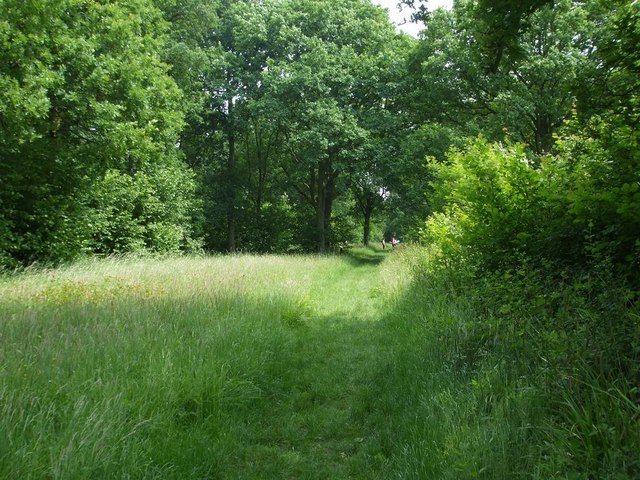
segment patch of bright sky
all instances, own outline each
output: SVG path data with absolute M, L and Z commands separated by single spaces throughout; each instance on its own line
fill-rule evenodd
M 397 8 L 398 0 L 372 0 L 373 3 L 387 9 L 392 22 L 397 25 L 398 30 L 405 32 L 417 38 L 419 32 L 423 29 L 422 24 L 411 23 L 410 20 L 412 9 L 404 6 L 401 11 Z M 429 10 L 433 10 L 439 7 L 452 8 L 453 0 L 429 0 L 426 2 Z

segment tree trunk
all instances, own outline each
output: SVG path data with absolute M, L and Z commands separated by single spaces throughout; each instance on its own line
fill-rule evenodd
M 318 252 L 322 253 L 326 252 L 328 247 L 328 234 L 332 211 L 332 207 L 335 191 L 335 174 L 332 170 L 331 158 L 320 160 L 318 167 L 317 184 L 316 219 L 317 237 Z
M 363 216 L 363 245 L 368 246 L 370 242 L 371 220 L 372 216 L 377 204 L 376 200 L 378 199 L 376 194 L 366 190 L 355 188 L 354 193 L 356 198 L 356 202 L 360 212 Z
M 227 237 L 228 251 L 232 253 L 236 252 L 236 229 L 235 206 L 236 174 L 236 141 L 233 120 L 233 99 L 231 98 L 228 103 L 227 134 L 229 151 L 228 156 L 227 171 L 228 175 L 227 211 Z
M 326 240 L 325 217 L 326 199 L 326 172 L 324 166 L 324 161 L 321 161 L 319 165 L 317 179 L 317 192 L 316 215 L 317 241 L 318 249 L 319 253 L 324 253 L 327 247 Z
M 536 153 L 541 154 L 549 153 L 553 144 L 552 129 L 550 118 L 547 114 L 536 114 L 535 131 L 535 135 Z
M 370 241 L 370 222 L 372 214 L 372 213 L 371 209 L 366 209 L 364 213 L 364 215 L 363 242 L 364 246 L 368 246 Z
M 335 194 L 335 177 L 333 173 L 331 173 L 328 180 L 326 188 L 326 192 L 324 212 L 324 227 L 326 243 L 325 248 L 329 247 L 329 243 L 330 223 L 332 214 L 332 210 L 333 202 Z

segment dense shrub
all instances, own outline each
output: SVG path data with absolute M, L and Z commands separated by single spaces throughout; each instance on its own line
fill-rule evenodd
M 630 275 L 638 272 L 640 267 L 640 135 L 635 128 L 618 124 L 615 118 L 608 122 L 596 117 L 585 131 L 575 131 L 558 141 L 557 155 L 545 161 L 546 196 L 555 202 L 555 230 L 564 230 L 582 250 L 577 258 L 588 260 L 590 264 L 596 265 L 604 261 L 610 262 Z
M 0 261 L 3 266 L 36 262 L 68 260 L 92 250 L 92 233 L 96 223 L 92 219 L 92 210 L 99 204 L 107 205 L 105 190 L 95 192 L 98 197 L 92 205 L 86 200 L 93 195 L 92 187 L 101 183 L 107 170 L 131 173 L 143 170 L 158 193 L 141 193 L 138 200 L 155 198 L 166 203 L 166 211 L 153 214 L 161 220 L 144 219 L 145 226 L 155 222 L 177 225 L 181 223 L 169 210 L 182 213 L 181 198 L 165 195 L 169 175 L 160 182 L 156 169 L 164 169 L 165 159 L 175 154 L 177 138 L 183 125 L 182 94 L 169 75 L 169 67 L 162 62 L 167 24 L 162 21 L 162 13 L 151 0 L 132 0 L 128 2 L 80 2 L 73 0 L 21 2 L 12 0 L 3 2 L 0 14 L 0 118 L 3 133 L 0 139 Z M 144 246 L 165 250 L 176 243 L 177 232 L 163 228 L 148 229 Z M 129 232 L 126 237 L 111 242 L 134 247 L 136 234 Z M 113 211 L 97 212 L 98 222 L 107 221 Z M 183 172 L 174 178 L 179 181 L 188 176 Z M 105 236 L 113 236 L 117 230 L 114 226 Z M 114 194 L 122 196 L 122 183 Z M 159 210 L 149 204 L 145 210 Z M 97 245 L 103 251 L 110 245 Z
M 423 236 L 436 256 L 422 269 L 419 282 L 450 285 L 452 302 L 463 297 L 473 312 L 457 328 L 431 327 L 447 346 L 444 360 L 459 374 L 472 377 L 478 386 L 477 400 L 489 412 L 508 407 L 504 402 L 523 385 L 534 390 L 541 413 L 522 407 L 526 417 L 537 418 L 534 435 L 528 440 L 537 446 L 531 458 L 521 460 L 536 478 L 638 478 L 640 466 L 636 453 L 640 447 L 640 433 L 637 420 L 640 410 L 640 340 L 638 275 L 640 242 L 640 161 L 637 132 L 611 121 L 596 119 L 585 129 L 575 129 L 570 124 L 551 155 L 540 157 L 527 155 L 524 145 L 492 144 L 480 137 L 464 149 L 451 151 L 446 163 L 429 163 L 436 178 L 433 184 L 436 213 L 429 218 Z M 500 371 L 500 391 L 493 380 L 485 385 L 483 378 L 493 378 Z
M 197 248 L 197 239 L 193 238 L 191 216 L 193 210 L 198 210 L 198 205 L 194 198 L 195 183 L 186 171 L 177 164 L 140 171 L 132 175 L 122 173 L 116 170 L 109 170 L 93 191 L 89 203 L 93 211 L 92 220 L 93 239 L 91 249 L 100 253 L 121 253 L 145 251 L 168 253 Z
M 443 249 L 443 258 L 449 261 L 452 254 L 458 257 L 463 254 L 466 261 L 492 269 L 511 264 L 523 253 L 530 252 L 536 248 L 536 241 L 540 235 L 540 212 L 545 210 L 545 200 L 542 196 L 542 181 L 540 172 L 527 156 L 523 145 L 495 145 L 480 137 L 468 145 L 467 149 L 451 151 L 445 164 L 432 161 L 429 165 L 435 175 L 433 202 L 437 213 L 429 219 L 425 233 L 425 240 Z
M 607 265 L 630 276 L 640 268 L 640 159 L 637 133 L 627 128 L 615 128 L 604 122 L 596 122 L 585 132 L 574 132 L 558 140 L 555 154 L 539 158 L 528 155 L 523 145 L 492 144 L 481 138 L 468 145 L 467 149 L 451 151 L 446 163 L 431 162 L 430 167 L 438 179 L 434 182 L 434 205 L 437 213 L 430 218 L 424 232 L 425 239 L 443 249 L 443 257 L 450 261 L 450 252 L 487 271 L 517 266 L 523 259 L 535 261 L 538 266 L 558 266 L 576 271 Z

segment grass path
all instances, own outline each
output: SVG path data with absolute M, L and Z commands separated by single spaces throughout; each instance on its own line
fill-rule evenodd
M 333 270 L 331 275 L 314 276 L 303 332 L 298 336 L 292 354 L 288 380 L 289 392 L 276 403 L 267 418 L 262 419 L 271 425 L 261 430 L 261 436 L 252 439 L 255 445 L 267 446 L 265 463 L 255 465 L 268 478 L 307 478 L 328 479 L 354 478 L 373 479 L 377 468 L 375 454 L 371 449 L 366 413 L 367 398 L 377 356 L 385 347 L 385 339 L 381 334 L 379 324 L 383 303 L 380 287 L 382 280 L 378 266 L 383 257 L 383 253 L 348 256 L 338 270 Z M 284 459 L 284 470 L 268 472 L 274 453 Z
M 550 431 L 547 413 L 552 398 L 507 363 L 512 345 L 477 341 L 489 332 L 491 342 L 504 341 L 485 328 L 482 314 L 467 296 L 452 294 L 451 285 L 459 279 L 440 274 L 415 277 L 428 260 L 423 251 L 402 249 L 386 258 L 383 252 L 358 248 L 343 256 L 245 256 L 190 258 L 93 260 L 62 268 L 27 272 L 0 277 L 0 480 L 142 479 L 147 480 L 310 480 L 465 479 L 506 480 L 529 475 L 533 478 L 570 478 L 567 450 L 590 462 L 584 472 L 616 472 L 615 478 L 638 478 L 633 428 L 637 410 L 619 390 L 599 390 L 606 398 L 595 396 L 587 418 L 609 418 L 625 428 L 601 430 L 595 438 L 590 424 L 576 437 L 582 419 Z M 621 394 L 619 408 L 611 409 L 612 393 Z

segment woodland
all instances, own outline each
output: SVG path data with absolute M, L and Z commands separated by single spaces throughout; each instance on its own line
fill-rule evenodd
M 324 255 L 361 244 L 379 256 L 380 241 L 398 235 L 402 243 L 387 256 L 407 284 L 384 337 L 404 343 L 391 353 L 371 398 L 385 398 L 383 392 L 395 391 L 395 399 L 368 405 L 382 420 L 395 404 L 396 443 L 382 441 L 369 452 L 380 478 L 453 478 L 631 479 L 640 477 L 640 9 L 639 0 L 454 0 L 452 9 L 429 10 L 421 0 L 403 0 L 423 29 L 418 38 L 397 32 L 384 9 L 362 0 L 0 0 L 0 288 L 29 271 L 101 258 L 206 258 L 211 253 Z M 427 420 L 436 418 L 450 429 L 436 430 Z M 294 324 L 307 314 L 294 308 Z
M 476 218 L 485 242 L 499 250 L 512 247 L 583 259 L 588 245 L 619 262 L 636 250 L 638 204 L 634 129 L 637 118 L 637 4 L 617 1 L 458 1 L 453 9 L 430 12 L 417 1 L 415 21 L 425 24 L 419 40 L 396 32 L 384 10 L 365 1 L 326 1 L 136 0 L 125 2 L 3 0 L 1 17 L 0 178 L 0 258 L 4 267 L 68 260 L 89 254 L 214 251 L 281 252 L 326 251 L 343 242 L 370 243 L 398 231 L 405 241 L 423 240 L 427 217 L 460 203 L 448 193 L 434 194 L 433 180 L 453 163 L 472 171 L 463 156 L 511 158 L 496 172 L 524 185 L 502 205 L 487 197 L 487 218 Z M 460 184 L 452 191 L 468 197 L 479 184 Z

